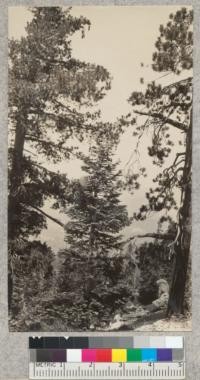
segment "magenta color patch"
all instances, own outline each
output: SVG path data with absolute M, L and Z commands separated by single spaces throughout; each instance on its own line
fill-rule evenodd
M 95 362 L 96 360 L 96 350 L 94 349 L 82 349 L 82 362 Z

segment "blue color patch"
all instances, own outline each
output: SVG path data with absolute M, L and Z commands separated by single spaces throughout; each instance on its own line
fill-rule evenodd
M 142 349 L 142 362 L 153 362 L 157 361 L 157 350 L 155 349 L 148 348 L 146 349 Z

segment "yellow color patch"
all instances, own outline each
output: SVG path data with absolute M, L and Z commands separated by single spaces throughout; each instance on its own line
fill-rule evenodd
M 112 362 L 126 362 L 127 360 L 127 350 L 125 349 L 112 349 Z

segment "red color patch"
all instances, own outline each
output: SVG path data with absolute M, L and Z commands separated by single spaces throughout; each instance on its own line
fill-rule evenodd
M 112 349 L 97 349 L 96 352 L 96 362 L 112 362 Z

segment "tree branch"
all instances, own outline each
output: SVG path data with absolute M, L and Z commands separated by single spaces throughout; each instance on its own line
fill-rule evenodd
M 184 158 L 179 161 L 178 160 L 179 157 L 184 155 L 185 157 L 185 153 L 178 153 L 177 152 L 176 157 L 174 161 L 171 166 L 168 167 L 163 170 L 163 174 L 166 174 L 170 172 L 171 169 L 174 173 L 174 168 L 181 164 L 181 163 L 185 162 L 185 159 Z
M 128 242 L 137 238 L 152 238 L 162 240 L 173 240 L 174 236 L 175 235 L 169 234 L 152 233 L 145 233 L 147 234 L 143 234 L 135 235 L 131 237 L 122 243 L 128 243 Z
M 173 87 L 175 87 L 181 84 L 190 83 L 192 82 L 193 78 L 194 77 L 188 77 L 188 78 L 180 80 L 176 82 L 169 85 L 163 87 L 162 92 L 165 93 L 166 93 L 166 91 Z
M 149 113 L 147 112 L 142 111 L 134 110 L 134 113 L 144 116 L 147 116 L 159 119 L 160 120 L 177 128 L 182 131 L 186 132 L 187 128 L 187 125 L 184 124 L 167 117 L 165 117 L 159 113 L 153 112 L 151 113 L 150 111 Z
M 59 220 L 58 219 L 53 217 L 37 207 L 32 205 L 27 206 L 30 207 L 37 211 L 38 212 L 42 214 L 49 219 L 62 227 L 64 227 L 64 223 L 63 223 Z
M 35 162 L 31 162 L 31 165 L 35 166 L 43 170 L 48 174 L 55 176 L 61 176 L 61 173 L 52 171 L 39 164 Z
M 52 142 L 52 141 L 45 140 L 38 138 L 37 137 L 26 134 L 25 139 L 28 140 L 35 142 L 41 143 L 54 145 Z
M 42 145 L 47 146 L 47 145 L 52 149 L 59 149 L 61 152 L 61 149 L 65 151 L 66 151 L 67 148 L 63 147 L 64 143 L 65 145 L 65 141 L 63 140 L 57 143 L 57 144 L 50 140 L 44 140 L 27 134 L 25 137 L 26 142 L 27 141 L 31 141 Z
M 174 161 L 172 165 L 173 167 L 175 165 L 177 161 L 180 156 L 185 156 L 185 152 L 181 152 L 177 153 Z
M 30 150 L 24 148 L 24 152 L 25 151 L 29 153 L 34 156 L 37 156 L 37 154 L 35 154 L 35 153 L 30 151 Z
M 71 115 L 71 116 L 80 117 L 83 119 L 83 115 L 77 111 L 75 110 L 71 110 L 69 106 L 65 105 L 61 102 L 57 100 L 54 100 L 55 103 L 62 108 L 66 109 Z

